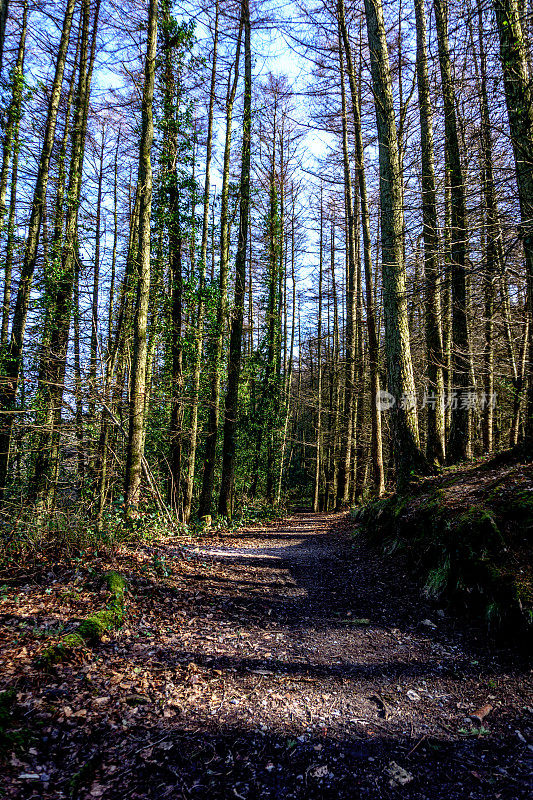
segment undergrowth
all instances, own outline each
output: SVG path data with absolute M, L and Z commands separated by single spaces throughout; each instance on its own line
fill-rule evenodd
M 462 483 L 460 488 L 448 473 L 445 486 L 415 490 L 410 496 L 392 495 L 352 510 L 353 517 L 364 526 L 367 537 L 386 554 L 401 554 L 420 581 L 426 595 L 456 610 L 483 617 L 491 630 L 508 633 L 526 629 L 529 634 L 533 627 L 533 571 L 529 554 L 533 530 L 533 493 L 530 486 L 523 482 L 509 485 L 504 482 L 493 491 L 472 491 Z
M 55 511 L 38 513 L 35 508 L 8 508 L 5 518 L 0 518 L 0 570 L 10 569 L 14 565 L 34 565 L 40 563 L 55 563 L 59 560 L 66 563 L 89 559 L 101 555 L 110 555 L 119 545 L 150 541 L 168 533 L 168 524 L 163 515 L 149 508 L 130 525 L 125 525 L 122 511 L 119 506 L 114 513 L 107 513 L 101 526 L 97 526 L 88 509 L 81 506 L 54 509 Z M 176 530 L 186 533 L 186 526 L 177 525 Z

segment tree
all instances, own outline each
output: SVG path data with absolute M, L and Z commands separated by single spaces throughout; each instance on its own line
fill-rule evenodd
M 435 15 L 444 108 L 446 157 L 450 180 L 451 220 L 451 260 L 452 348 L 453 390 L 461 394 L 457 403 L 452 406 L 451 425 L 447 450 L 448 459 L 452 462 L 468 458 L 471 453 L 470 411 L 463 397 L 473 392 L 470 377 L 470 348 L 467 311 L 467 224 L 464 179 L 460 153 L 456 114 L 456 102 L 448 37 L 447 9 L 444 0 L 434 0 Z
M 244 104 L 241 175 L 240 180 L 240 203 L 238 245 L 237 246 L 234 303 L 231 320 L 230 344 L 228 370 L 228 382 L 225 401 L 224 418 L 224 434 L 221 483 L 218 508 L 221 515 L 231 518 L 236 450 L 236 431 L 239 402 L 238 396 L 241 367 L 242 335 L 246 276 L 246 264 L 249 218 L 250 194 L 251 124 L 252 75 L 251 32 L 249 0 L 241 0 L 241 12 L 243 21 L 245 70 L 244 75 Z
M 516 0 L 492 0 L 499 32 L 500 53 L 511 139 L 515 163 L 516 177 L 521 214 L 521 223 L 520 228 L 525 257 L 529 321 L 529 359 L 528 382 L 529 388 L 525 447 L 530 449 L 533 442 L 533 245 L 533 97 L 531 89 L 526 51 L 520 20 L 518 5 Z
M 433 115 L 429 87 L 426 25 L 424 0 L 415 0 L 416 31 L 417 39 L 417 76 L 420 117 L 421 159 L 421 185 L 424 246 L 425 298 L 425 329 L 428 367 L 428 387 L 433 399 L 428 405 L 427 418 L 427 433 L 426 456 L 431 463 L 443 464 L 445 457 L 444 386 L 443 379 L 443 352 L 439 271 L 439 248 L 432 119 Z
M 158 9 L 158 0 L 150 0 L 148 18 L 147 46 L 144 73 L 144 85 L 142 99 L 142 123 L 139 150 L 139 169 L 138 173 L 139 201 L 138 279 L 134 325 L 133 358 L 131 377 L 128 439 L 126 471 L 125 500 L 126 515 L 130 517 L 136 512 L 140 499 L 142 464 L 144 453 L 145 397 L 148 353 L 147 340 L 147 327 L 150 292 L 150 233 L 152 194 L 152 178 L 151 151 L 154 133 L 153 120 L 153 105 L 157 41 Z
M 403 483 L 414 470 L 426 470 L 426 462 L 420 447 L 415 388 L 410 348 L 405 285 L 403 196 L 389 61 L 381 0 L 365 0 L 365 6 L 379 144 L 381 223 L 381 242 L 383 281 L 383 295 L 387 365 L 388 389 L 393 398 L 393 447 L 398 482 Z

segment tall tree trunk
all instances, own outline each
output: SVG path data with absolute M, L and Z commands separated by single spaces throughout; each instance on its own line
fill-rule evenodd
M 381 496 L 385 490 L 382 448 L 381 413 L 378 401 L 380 394 L 379 355 L 379 345 L 377 332 L 376 311 L 372 273 L 372 257 L 370 227 L 370 217 L 366 181 L 361 119 L 360 86 L 356 83 L 354 66 L 345 18 L 344 1 L 339 0 L 337 5 L 339 24 L 347 62 L 347 69 L 351 94 L 354 123 L 355 145 L 363 240 L 363 249 L 366 299 L 371 401 L 371 419 L 372 431 L 371 454 L 374 488 L 377 495 Z
M 110 286 L 110 302 L 108 344 L 106 358 L 106 373 L 105 373 L 100 431 L 96 459 L 97 489 L 97 502 L 96 521 L 97 531 L 103 528 L 103 517 L 109 479 L 108 455 L 110 435 L 110 416 L 115 413 L 117 397 L 120 393 L 119 387 L 124 382 L 117 378 L 115 387 L 111 386 L 116 372 L 117 362 L 124 348 L 125 334 L 131 313 L 130 296 L 132 292 L 133 274 L 136 268 L 137 258 L 139 214 L 139 192 L 137 187 L 135 200 L 130 220 L 130 229 L 125 270 L 120 290 L 117 315 L 114 332 L 112 328 L 112 312 L 113 298 Z M 117 191 L 117 164 L 118 140 L 115 161 L 115 196 Z M 115 239 L 117 234 L 116 204 L 115 206 Z
M 220 389 L 220 374 L 227 317 L 227 296 L 229 257 L 229 191 L 232 119 L 234 102 L 238 81 L 243 18 L 241 5 L 241 17 L 237 42 L 233 79 L 228 75 L 228 89 L 226 99 L 226 124 L 221 195 L 220 234 L 219 290 L 211 372 L 210 403 L 205 440 L 205 454 L 202 487 L 199 502 L 199 517 L 207 517 L 211 514 L 216 462 L 216 451 L 219 423 Z
M 79 265 L 76 259 L 75 264 L 74 297 L 74 368 L 75 422 L 76 443 L 77 457 L 77 476 L 80 489 L 83 485 L 85 473 L 85 461 L 83 427 L 83 403 L 81 369 L 80 336 L 80 308 L 79 285 Z
M 483 24 L 483 10 L 480 0 L 477 0 L 479 69 L 475 49 L 472 27 L 470 23 L 474 53 L 474 63 L 476 75 L 480 85 L 481 139 L 481 165 L 485 212 L 485 266 L 484 277 L 485 313 L 484 328 L 485 338 L 484 361 L 484 384 L 485 402 L 482 413 L 483 450 L 489 454 L 493 449 L 494 410 L 492 400 L 494 389 L 494 322 L 496 285 L 499 275 L 503 274 L 503 246 L 497 204 L 493 167 L 493 149 L 489 107 L 487 79 L 487 60 L 485 48 Z M 512 344 L 512 379 L 516 390 L 517 376 L 516 360 Z
M 20 123 L 22 111 L 22 102 L 24 79 L 24 59 L 27 28 L 27 21 L 28 3 L 24 0 L 22 26 L 16 63 L 12 78 L 12 95 L 7 118 L 3 144 L 3 153 L 0 183 L 0 231 L 4 227 L 5 199 L 7 192 L 7 179 L 9 164 L 12 158 L 10 202 L 7 231 L 6 256 L 4 275 L 4 285 L 0 342 L 0 347 L 3 351 L 7 347 L 10 310 L 15 218 L 19 151 L 20 145 Z
M 5 31 L 8 14 L 9 0 L 0 0 L 0 78 L 1 74 L 3 62 L 3 58 L 5 35 Z
M 269 244 L 269 270 L 268 283 L 269 289 L 267 331 L 268 344 L 267 361 L 263 394 L 265 416 L 260 409 L 258 415 L 261 433 L 266 427 L 267 437 L 266 495 L 267 502 L 274 503 L 275 434 L 276 420 L 279 400 L 280 340 L 281 325 L 280 314 L 280 266 L 279 259 L 280 237 L 280 219 L 278 209 L 278 194 L 276 182 L 276 165 L 275 161 L 276 143 L 276 123 L 274 110 L 274 129 L 270 183 Z M 259 463 L 255 473 L 259 474 Z M 260 454 L 260 444 L 256 453 Z
M 152 195 L 152 178 L 151 151 L 153 139 L 153 104 L 157 43 L 158 0 L 150 0 L 149 6 L 147 44 L 142 102 L 142 122 L 139 157 L 139 183 L 140 199 L 139 222 L 139 245 L 138 264 L 139 274 L 134 325 L 133 358 L 131 381 L 125 491 L 125 504 L 126 514 L 129 518 L 138 508 L 140 497 L 144 435 L 146 376 L 148 350 L 147 345 L 147 327 L 150 290 L 150 230 Z
M 427 431 L 426 454 L 429 462 L 443 464 L 445 457 L 444 385 L 443 380 L 443 348 L 441 318 L 441 306 L 439 276 L 439 249 L 433 137 L 433 111 L 430 100 L 428 66 L 426 24 L 424 0 L 415 0 L 416 31 L 417 39 L 417 77 L 421 135 L 422 199 L 423 232 L 424 240 L 425 304 L 425 331 L 427 355 L 428 387 L 431 396 L 427 403 Z
M 452 302 L 452 355 L 453 391 L 458 393 L 457 402 L 452 404 L 451 425 L 447 449 L 448 460 L 453 463 L 470 457 L 471 445 L 471 414 L 465 396 L 473 392 L 470 374 L 470 363 L 471 359 L 467 313 L 467 223 L 463 169 L 461 163 L 457 125 L 455 93 L 449 47 L 448 34 L 447 8 L 445 0 L 434 0 L 435 15 L 445 119 L 445 143 L 450 180 L 451 206 L 451 280 Z
M 79 73 L 72 138 L 64 241 L 61 253 L 59 276 L 52 283 L 50 338 L 48 358 L 45 370 L 46 404 L 45 414 L 50 423 L 42 433 L 36 465 L 33 486 L 38 505 L 50 509 L 54 503 L 59 463 L 59 440 L 67 356 L 72 310 L 72 298 L 77 266 L 79 262 L 78 221 L 87 123 L 92 73 L 94 63 L 100 2 L 96 3 L 91 51 L 89 56 L 90 0 L 84 0 L 82 7 L 82 25 Z
M 197 325 L 196 330 L 196 346 L 194 358 L 193 387 L 193 396 L 191 412 L 191 430 L 184 503 L 184 521 L 188 522 L 191 512 L 193 493 L 197 440 L 199 392 L 202 355 L 204 316 L 207 251 L 210 189 L 210 177 L 213 131 L 213 118 L 216 88 L 217 52 L 218 43 L 219 1 L 216 0 L 216 9 L 209 106 L 208 117 L 207 144 L 204 185 L 204 198 L 198 298 Z
M 342 52 L 339 47 L 339 61 L 341 90 L 342 138 L 344 174 L 344 195 L 347 232 L 346 239 L 346 293 L 345 351 L 344 419 L 337 489 L 338 493 L 337 505 L 347 505 L 349 500 L 351 465 L 353 456 L 352 449 L 353 431 L 354 371 L 355 361 L 354 357 L 356 325 L 355 266 L 355 254 L 353 208 L 352 199 L 351 176 L 348 152 L 348 142 L 345 85 L 344 78 L 344 62 Z
M 533 94 L 530 82 L 526 50 L 519 15 L 517 0 L 493 0 L 498 29 L 508 117 L 515 162 L 516 176 L 521 213 L 521 233 L 525 255 L 529 320 L 528 331 L 529 355 L 528 382 L 528 401 L 526 418 L 525 449 L 529 453 L 533 444 Z
M 246 270 L 247 243 L 249 219 L 250 193 L 251 125 L 252 62 L 249 0 L 241 0 L 244 32 L 244 54 L 245 62 L 244 85 L 244 106 L 241 173 L 240 182 L 240 209 L 238 243 L 237 247 L 235 288 L 230 337 L 230 348 L 228 368 L 228 381 L 225 404 L 223 455 L 221 485 L 219 499 L 219 513 L 231 518 L 236 449 L 236 431 L 239 402 L 238 395 L 241 366 L 241 356 Z
M 322 465 L 322 298 L 323 294 L 322 290 L 323 278 L 323 208 L 322 187 L 321 185 L 320 196 L 320 223 L 319 246 L 319 270 L 318 303 L 317 348 L 317 410 L 315 475 L 314 488 L 313 511 L 317 513 L 320 509 L 320 500 Z
M 100 279 L 102 198 L 104 167 L 105 134 L 106 130 L 104 122 L 102 126 L 100 148 L 100 164 L 98 178 L 96 215 L 94 264 L 91 311 L 91 329 L 90 352 L 89 379 L 89 415 L 91 424 L 94 425 L 96 421 L 97 366 L 98 358 L 98 306 Z M 94 447 L 91 453 L 94 457 Z
M 406 278 L 404 256 L 404 219 L 402 203 L 402 187 L 389 60 L 381 0 L 365 0 L 365 6 L 379 144 L 381 223 L 381 238 L 385 335 L 387 359 L 388 391 L 392 396 L 393 447 L 397 481 L 400 485 L 415 471 L 426 471 L 427 463 L 420 447 L 415 388 L 410 347 L 406 298 Z
M 0 228 L 3 228 L 4 219 L 6 208 L 7 187 L 10 163 L 13 155 L 14 136 L 15 128 L 20 120 L 24 80 L 24 65 L 25 45 L 27 30 L 27 2 L 24 2 L 22 24 L 16 62 L 11 77 L 11 99 L 7 111 L 2 146 L 2 163 L 0 169 Z
M 291 398 L 294 352 L 296 312 L 296 288 L 295 265 L 295 219 L 294 196 L 293 201 L 291 224 L 291 271 L 292 293 L 292 317 L 290 343 L 286 376 L 284 391 L 284 419 L 277 487 L 275 501 L 275 506 L 279 506 L 281 499 L 286 447 L 291 406 Z

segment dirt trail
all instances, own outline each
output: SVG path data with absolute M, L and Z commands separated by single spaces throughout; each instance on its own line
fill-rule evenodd
M 313 798 L 393 797 L 416 798 L 525 798 L 530 796 L 533 716 L 530 672 L 511 652 L 486 648 L 484 634 L 440 614 L 392 564 L 387 566 L 352 533 L 353 525 L 345 516 L 300 514 L 275 524 L 205 539 L 189 550 L 186 571 L 173 557 L 172 545 L 153 556 L 165 574 L 157 581 L 130 571 L 133 619 L 117 638 L 101 646 L 99 656 L 83 669 L 62 666 L 56 684 L 71 704 L 81 694 L 89 711 L 76 725 L 71 716 L 54 718 L 38 756 L 50 776 L 44 790 L 10 784 L 9 797 L 67 798 L 67 776 L 93 759 L 93 775 L 77 797 L 130 798 Z M 482 723 L 468 717 L 483 706 L 493 707 Z M 139 703 L 131 703 L 132 689 L 143 695 Z

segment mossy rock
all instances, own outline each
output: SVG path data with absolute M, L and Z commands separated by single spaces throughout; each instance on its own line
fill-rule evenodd
M 81 621 L 75 631 L 62 637 L 60 641 L 51 646 L 40 656 L 39 663 L 45 668 L 49 668 L 70 656 L 74 651 L 82 649 L 89 645 L 98 644 L 106 633 L 120 627 L 123 623 L 125 611 L 124 595 L 127 587 L 127 580 L 117 572 L 111 571 L 104 576 L 104 581 L 111 595 L 107 608 L 94 613 Z
M 107 572 L 104 577 L 106 585 L 110 593 L 118 597 L 122 597 L 127 589 L 127 581 L 123 575 L 114 571 Z
M 122 621 L 122 617 L 118 615 L 115 610 L 107 609 L 94 613 L 82 621 L 78 627 L 77 632 L 82 639 L 90 644 L 94 644 L 99 642 L 104 634 L 112 630 L 120 625 Z

